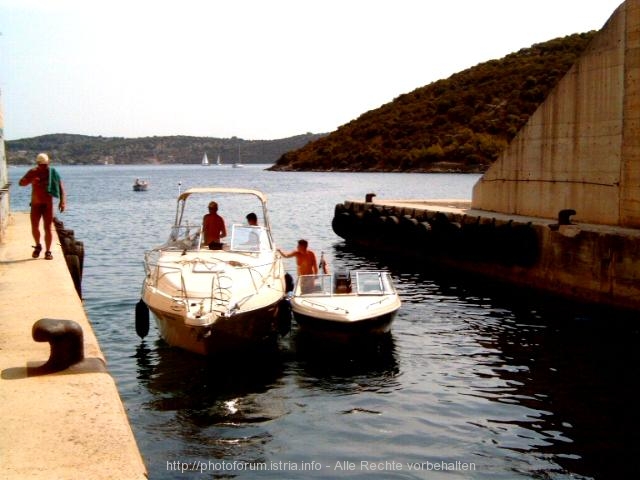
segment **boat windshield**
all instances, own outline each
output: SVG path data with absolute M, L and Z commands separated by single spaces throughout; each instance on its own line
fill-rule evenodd
M 372 295 L 385 295 L 394 294 L 395 291 L 391 277 L 389 273 L 384 271 L 354 271 L 356 272 L 346 273 L 341 272 L 334 275 L 330 274 L 304 275 L 299 276 L 294 295 L 311 296 L 327 296 L 345 294 Z
M 328 296 L 332 295 L 333 289 L 333 276 L 329 274 L 319 274 L 317 275 L 302 275 L 298 277 L 295 293 L 297 295 L 322 296 Z
M 186 223 L 185 225 L 173 226 L 168 241 L 165 243 L 164 248 L 174 248 L 182 250 L 185 249 L 195 249 L 199 248 L 201 233 L 200 225 Z
M 271 244 L 268 236 L 265 230 L 262 226 L 258 226 L 238 225 L 236 224 L 232 226 L 232 232 L 230 245 L 230 249 L 234 251 L 245 252 L 258 252 L 271 250 Z
M 355 272 L 357 293 L 361 295 L 381 295 L 394 293 L 393 285 L 390 276 L 389 272 L 373 271 L 360 271 Z

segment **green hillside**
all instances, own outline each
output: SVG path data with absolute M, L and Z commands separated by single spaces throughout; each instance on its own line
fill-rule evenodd
M 230 138 L 175 136 L 135 138 L 101 137 L 65 134 L 53 134 L 6 142 L 8 160 L 8 164 L 29 164 L 34 162 L 36 155 L 40 152 L 47 152 L 58 164 L 102 164 L 106 163 L 125 164 L 150 164 L 199 163 L 206 151 L 210 161 L 214 161 L 219 153 L 223 163 L 232 163 L 240 158 L 243 164 L 260 163 L 274 163 L 283 153 L 300 148 L 324 134 L 307 134 L 276 140 L 245 140 L 234 137 Z
M 377 109 L 369 111 L 333 132 L 299 149 L 287 152 L 278 159 L 272 170 L 362 171 L 403 171 L 432 172 L 437 171 L 482 172 L 492 163 L 582 53 L 596 32 L 589 32 L 552 40 L 523 49 L 498 60 L 488 61 L 403 95 Z

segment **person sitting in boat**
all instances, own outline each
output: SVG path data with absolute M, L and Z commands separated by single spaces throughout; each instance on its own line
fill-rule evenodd
M 250 232 L 249 237 L 246 244 L 253 246 L 258 247 L 260 242 L 259 234 L 254 230 Z M 257 216 L 254 212 L 250 212 L 250 213 L 246 215 L 246 219 L 249 226 L 258 226 L 258 221 Z
M 297 271 L 298 276 L 305 275 L 317 275 L 318 270 L 315 253 L 308 249 L 308 241 L 304 239 L 300 239 L 298 242 L 297 249 L 289 253 L 285 253 L 278 249 L 278 252 L 285 258 L 296 257 Z M 314 278 L 307 278 L 308 282 L 305 282 L 302 286 L 303 293 L 313 290 Z
M 222 249 L 221 239 L 227 235 L 224 219 L 218 214 L 218 203 L 212 200 L 208 205 L 209 213 L 203 216 L 203 227 L 204 243 L 212 250 L 217 250 Z
M 250 213 L 246 215 L 246 219 L 248 224 L 251 226 L 258 226 L 258 223 L 257 216 L 254 212 L 250 212 Z

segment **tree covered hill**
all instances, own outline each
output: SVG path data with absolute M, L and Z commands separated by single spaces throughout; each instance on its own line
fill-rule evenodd
M 270 170 L 360 171 L 483 172 L 497 157 L 582 53 L 596 32 L 589 32 L 555 39 L 520 50 L 501 59 L 488 61 L 400 96 L 377 109 L 369 111 L 333 132 L 299 149 L 283 154 Z
M 102 164 L 106 163 L 127 164 L 151 164 L 200 163 L 205 152 L 213 162 L 219 153 L 223 163 L 234 163 L 240 155 L 241 163 L 274 163 L 283 153 L 300 148 L 311 141 L 318 139 L 324 134 L 309 133 L 276 140 L 244 140 L 236 137 L 228 138 L 173 136 L 134 138 L 102 137 L 66 134 L 52 134 L 6 142 L 8 164 L 29 164 L 34 162 L 36 155 L 40 152 L 47 152 L 58 164 Z

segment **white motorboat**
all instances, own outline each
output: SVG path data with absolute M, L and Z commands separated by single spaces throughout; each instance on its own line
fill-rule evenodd
M 144 180 L 136 179 L 133 185 L 133 190 L 136 191 L 147 191 L 149 185 L 148 181 Z
M 191 188 L 178 195 L 176 217 L 168 241 L 164 244 L 145 253 L 145 277 L 142 288 L 142 301 L 154 315 L 162 338 L 168 343 L 201 354 L 210 354 L 252 346 L 275 339 L 290 320 L 290 312 L 285 310 L 285 271 L 271 234 L 267 212 L 265 194 L 256 190 L 229 188 Z M 226 223 L 231 217 L 238 223 L 231 223 L 229 241 L 216 250 L 210 250 L 204 242 L 202 232 L 202 215 L 211 199 L 217 201 Z M 261 212 L 260 226 L 240 224 L 248 211 Z M 136 310 L 136 327 L 140 336 L 139 323 L 144 323 L 145 310 L 140 303 Z M 146 310 L 146 328 L 148 332 L 148 310 Z M 141 326 L 145 335 L 145 325 Z
M 372 271 L 356 270 L 351 272 L 332 274 L 300 275 L 290 302 L 294 317 L 301 329 L 324 333 L 371 334 L 385 333 L 390 330 L 392 321 L 401 305 L 401 301 L 393 284 L 390 274 L 384 271 Z

